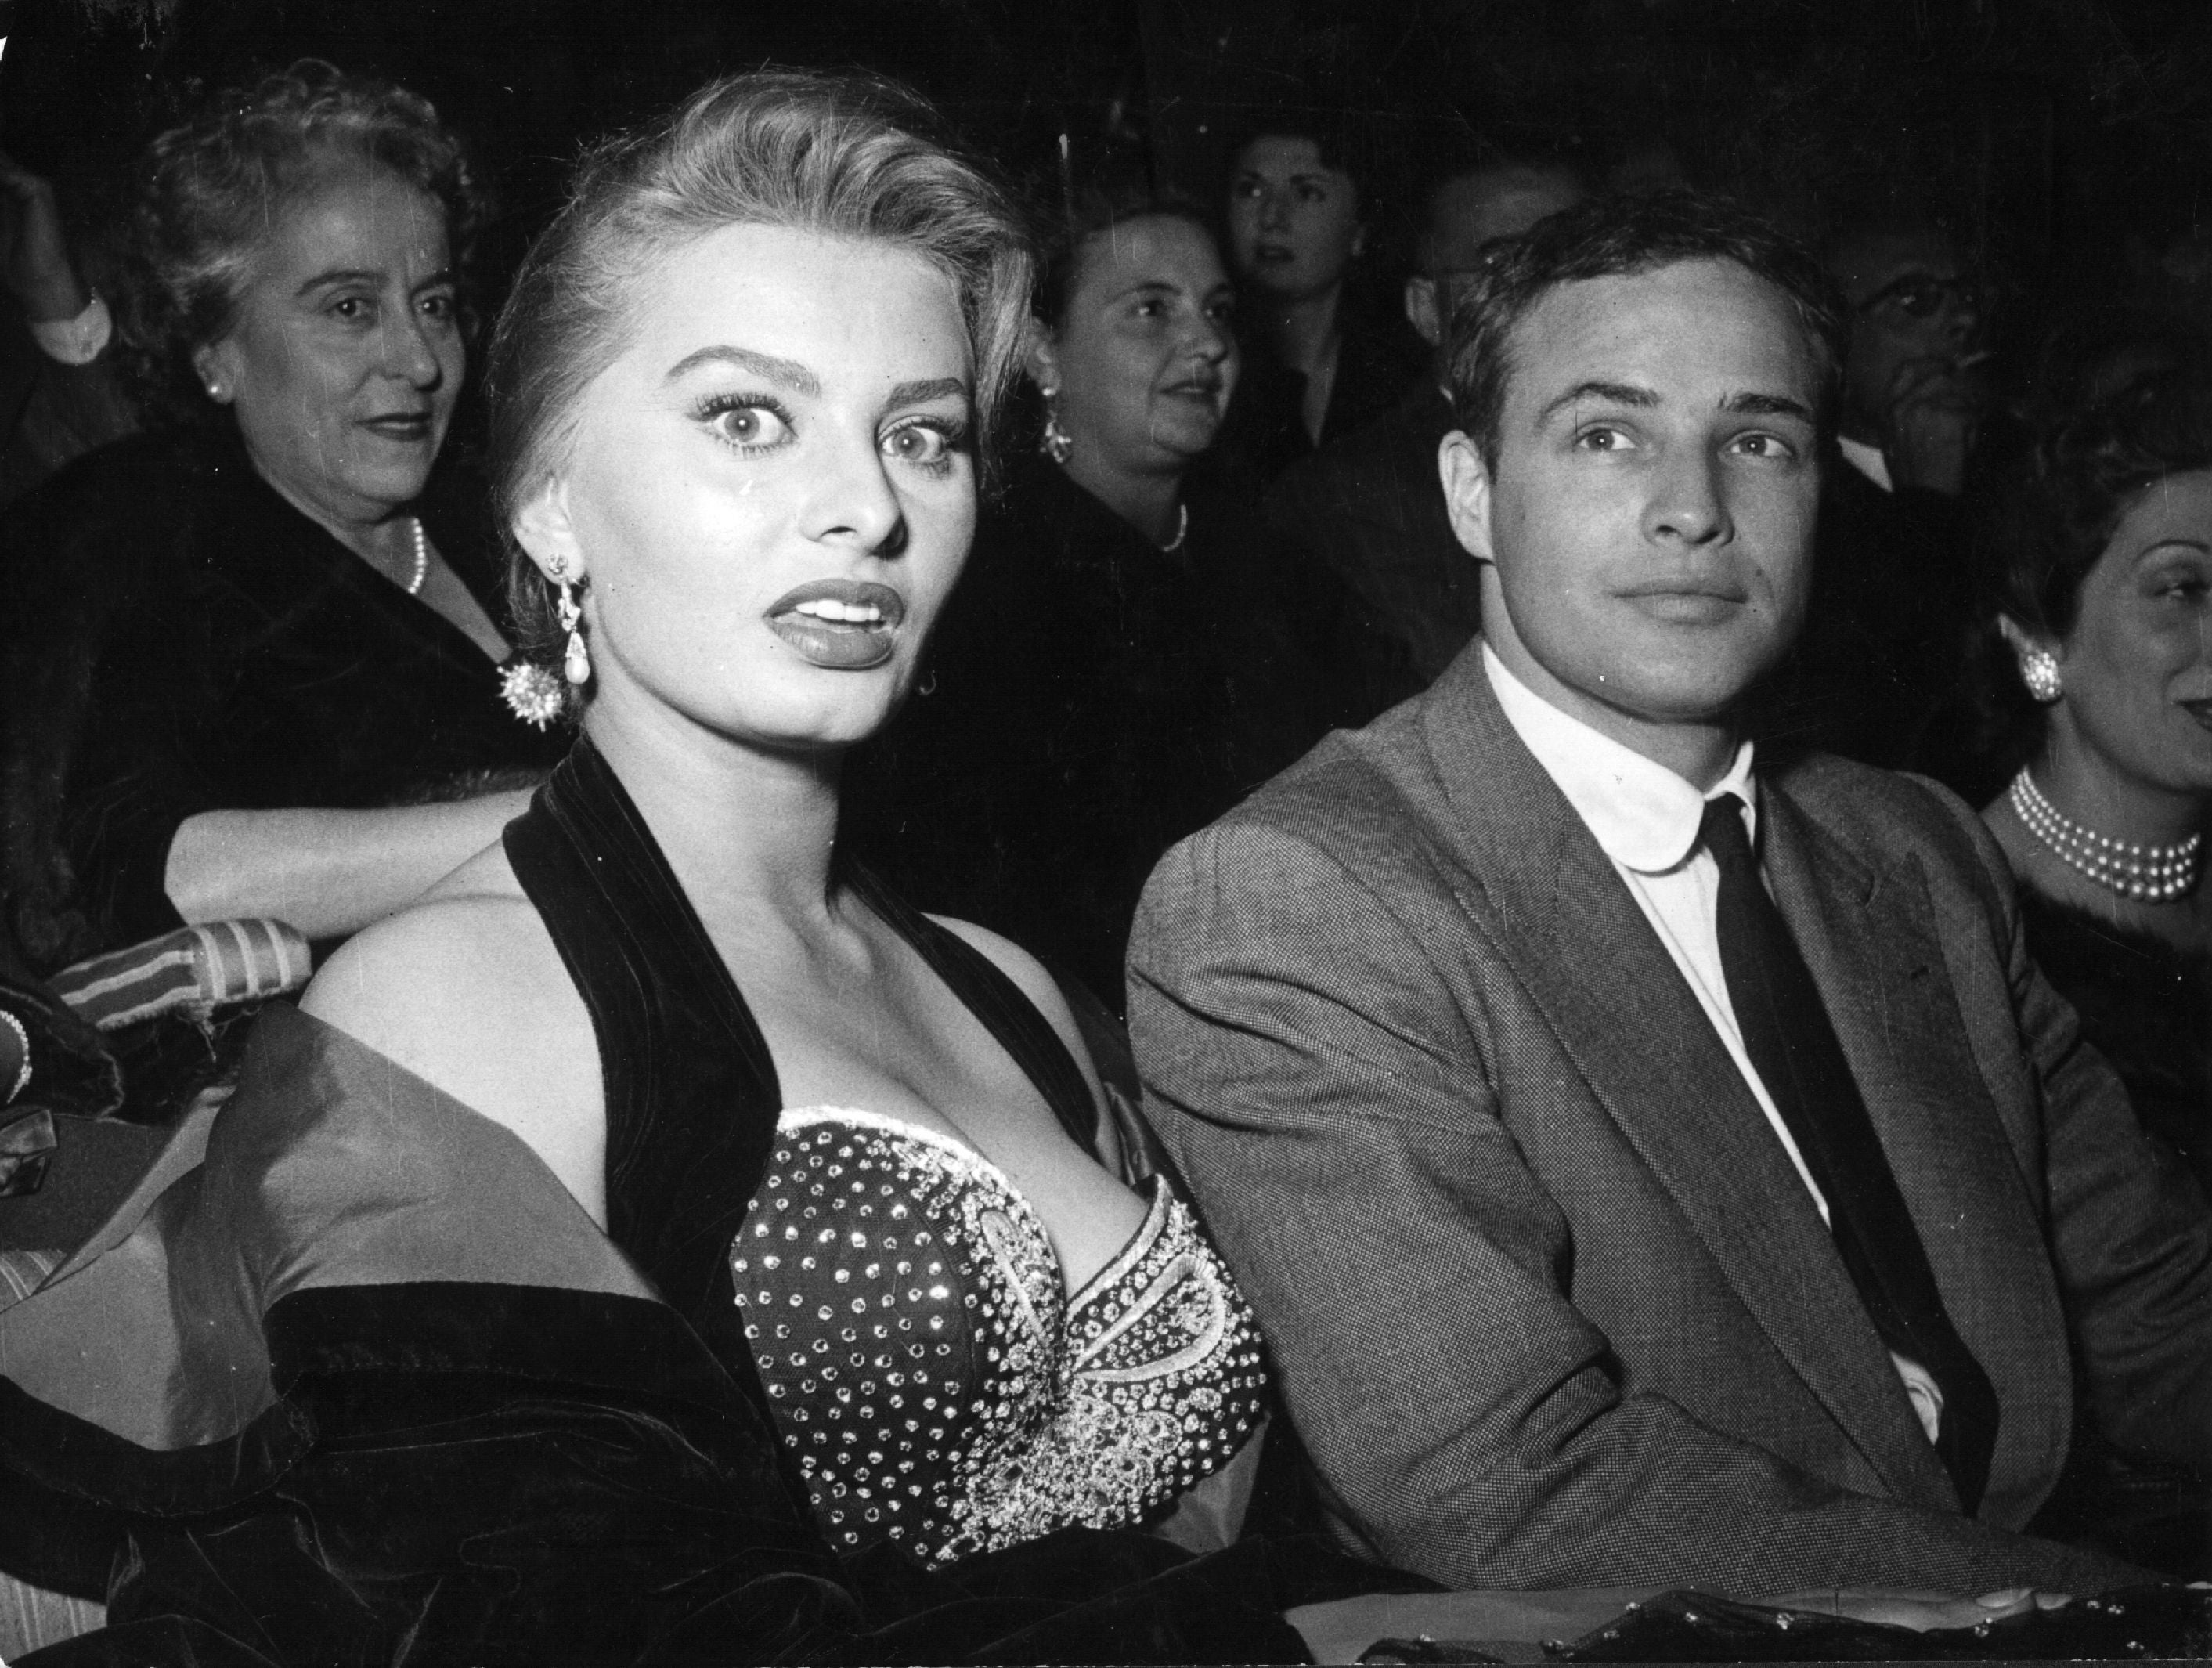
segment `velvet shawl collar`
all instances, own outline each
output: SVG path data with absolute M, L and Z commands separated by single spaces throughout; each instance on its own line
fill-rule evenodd
M 760 1408 L 758 1381 L 740 1351 L 734 1379 L 694 1330 L 718 1288 L 721 1255 L 764 1171 L 781 1102 L 767 1044 L 634 804 L 594 748 L 580 741 L 506 837 L 510 857 L 584 996 L 599 1044 L 607 1105 L 609 1229 L 605 1234 L 520 1138 L 362 1044 L 283 1003 L 258 1020 L 238 1091 L 220 1111 L 195 1111 L 109 1221 L 27 1300 L 0 1315 L 0 1428 L 9 1458 L 134 1509 L 199 1507 L 246 1495 L 306 1439 L 289 1426 L 281 1398 L 307 1370 L 505 1371 L 518 1364 L 580 1385 L 727 1405 L 733 1391 Z M 860 874 L 853 884 L 976 1012 L 1080 1140 L 1092 1108 L 1079 1070 L 1036 1007 L 980 954 Z M 501 1288 L 500 1303 L 520 1315 L 575 1299 L 637 1348 L 568 1347 L 590 1329 L 483 1326 L 459 1318 L 480 1306 L 381 1303 L 384 1325 L 351 1336 L 343 1319 L 387 1288 Z M 88 1470 L 63 1456 L 112 1452 Z

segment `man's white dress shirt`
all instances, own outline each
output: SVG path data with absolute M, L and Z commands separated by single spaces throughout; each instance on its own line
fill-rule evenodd
M 1481 649 L 1484 670 L 1510 723 L 1566 798 L 1623 880 L 1704 1010 L 1826 1221 L 1829 1208 L 1743 1044 L 1727 988 L 1717 935 L 1718 866 L 1698 842 L 1705 806 L 1713 798 L 1733 793 L 1746 807 L 1746 832 L 1756 850 L 1758 803 L 1752 742 L 1741 744 L 1727 772 L 1704 793 L 1684 778 L 1548 703 L 1516 678 L 1486 642 Z M 1893 1353 L 1901 1380 L 1930 1442 L 1935 1440 L 1942 1406 L 1940 1389 L 1921 1365 Z

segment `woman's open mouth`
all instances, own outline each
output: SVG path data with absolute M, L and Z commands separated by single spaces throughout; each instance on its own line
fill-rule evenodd
M 905 611 L 903 598 L 888 586 L 864 581 L 825 579 L 799 587 L 778 600 L 766 612 L 769 628 L 810 663 L 826 669 L 866 670 L 890 660 Z
M 426 411 L 418 412 L 394 412 L 363 419 L 359 425 L 387 439 L 404 443 L 415 443 L 430 440 L 434 431 L 433 414 Z

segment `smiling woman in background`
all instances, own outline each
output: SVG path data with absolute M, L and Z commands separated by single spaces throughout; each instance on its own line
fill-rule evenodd
M 50 1585 L 100 1583 L 141 1654 L 210 1664 L 863 1661 L 1279 1660 L 1296 1654 L 1268 1547 L 1188 1561 L 1231 1532 L 1265 1382 L 1249 1312 L 1186 1208 L 1164 1182 L 1125 1180 L 1071 1016 L 1036 963 L 989 932 L 922 916 L 836 853 L 842 761 L 904 697 L 975 530 L 977 470 L 1019 345 L 1030 262 L 998 191 L 972 167 L 910 131 L 931 113 L 878 82 L 775 73 L 731 79 L 589 159 L 572 200 L 525 263 L 492 345 L 495 478 L 523 635 L 562 661 L 583 734 L 523 817 L 417 905 L 350 941 L 293 1008 L 262 1013 L 238 1091 L 204 1133 L 206 1161 L 154 1205 L 121 1249 L 0 1314 L 0 1361 L 19 1390 L 0 1436 L 0 1565 Z
M 194 921 L 276 916 L 316 941 L 336 939 L 400 907 L 489 839 L 524 803 L 520 792 L 483 794 L 487 770 L 550 762 L 555 750 L 501 703 L 495 554 L 470 483 L 433 479 L 466 368 L 464 261 L 479 204 L 462 153 L 428 104 L 410 93 L 310 60 L 212 103 L 149 149 L 129 233 L 132 289 L 122 299 L 126 344 L 155 429 L 81 460 L 11 512 L 1 555 L 11 602 L 8 683 L 9 895 L 23 947 L 44 967 Z
M 2146 1138 L 2212 1191 L 2212 889 L 2205 881 L 2207 832 L 2212 832 L 2212 393 L 2185 363 L 2052 413 L 2018 469 L 1995 543 L 1981 696 L 2003 740 L 1999 768 L 2018 765 L 2010 784 L 1982 813 L 2014 873 L 2029 953 L 2080 1018 L 2081 1036 L 2118 1069 Z M 2045 1518 L 2052 1532 L 2092 1540 L 2150 1568 L 2195 1572 L 2212 1539 L 2201 1480 L 2160 1462 L 2099 1445 L 2087 1450 Z
M 2009 788 L 1984 811 L 2020 882 L 2030 952 L 2081 1015 L 2085 1036 L 2118 1068 L 2142 1126 L 2212 1186 L 2212 888 L 2204 885 L 2206 831 L 2212 827 L 2212 394 L 2187 372 L 2155 379 L 2104 403 L 2056 416 L 2024 466 L 1998 551 L 1990 626 L 2013 672 L 1996 697 L 2021 764 Z

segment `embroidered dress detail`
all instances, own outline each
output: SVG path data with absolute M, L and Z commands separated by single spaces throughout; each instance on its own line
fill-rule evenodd
M 767 1175 L 728 1253 L 733 1286 L 757 1367 L 829 1543 L 847 1555 L 887 1538 L 935 1565 L 1027 1541 L 1068 1525 L 1117 1526 L 1138 1521 L 1227 1462 L 1261 1417 L 1263 1370 L 1254 1320 L 1184 1204 L 1156 1181 L 1146 1221 L 1127 1246 L 1071 1300 L 1042 1224 L 1003 1171 L 967 1147 L 931 1129 L 867 1111 L 812 1107 L 783 1113 Z

